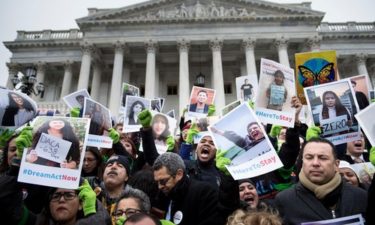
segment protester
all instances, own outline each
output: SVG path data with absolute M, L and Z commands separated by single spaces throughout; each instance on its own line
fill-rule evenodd
M 10 167 L 12 160 L 16 155 L 17 148 L 16 145 L 16 139 L 18 135 L 16 134 L 12 135 L 14 136 L 9 137 L 9 139 L 7 140 L 3 149 L 3 157 L 2 161 L 0 165 L 0 177 L 3 173 L 7 172 Z
M 315 138 L 310 140 L 305 143 L 302 149 L 302 169 L 299 175 L 299 182 L 294 186 L 281 192 L 276 196 L 275 203 L 279 211 L 283 218 L 283 224 L 299 224 L 303 222 L 308 222 L 338 218 L 362 213 L 365 214 L 366 210 L 366 203 L 367 195 L 365 191 L 342 181 L 341 177 L 338 172 L 338 163 L 334 145 L 330 142 L 324 139 Z
M 162 224 L 158 219 L 153 216 L 146 213 L 137 213 L 131 216 L 125 221 L 124 225 L 162 225 Z
M 340 159 L 339 168 L 339 172 L 342 177 L 347 182 L 351 184 L 356 187 L 359 187 L 360 181 L 359 183 L 359 179 L 355 172 L 348 162 L 341 160 Z
M 350 163 L 351 164 L 358 163 L 369 162 L 369 154 L 366 150 L 365 152 L 365 138 L 362 132 L 361 133 L 361 139 L 353 141 L 347 143 L 346 155 L 343 155 L 342 160 L 344 160 Z
M 226 225 L 276 225 L 282 225 L 282 221 L 280 217 L 278 216 L 276 212 L 262 211 L 252 211 L 236 210 L 228 219 L 228 223 L 227 221 Z
M 167 152 L 159 156 L 153 164 L 154 178 L 158 185 L 161 195 L 164 195 L 170 199 L 170 205 L 165 207 L 164 211 L 168 212 L 166 219 L 180 225 L 191 225 L 189 224 L 200 225 L 206 224 L 209 225 L 222 224 L 225 222 L 220 220 L 217 211 L 218 202 L 217 193 L 210 185 L 204 182 L 197 181 L 188 177 L 185 172 L 185 165 L 180 156 L 174 153 Z
M 102 179 L 103 169 L 102 157 L 99 151 L 96 147 L 87 147 L 86 150 L 83 162 L 83 165 L 81 175 L 83 177 L 94 177 L 100 180 Z

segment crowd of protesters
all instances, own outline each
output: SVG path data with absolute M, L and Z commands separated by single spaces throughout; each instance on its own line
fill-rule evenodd
M 144 110 L 132 118 L 143 126 L 138 132 L 122 133 L 122 123 L 117 124 L 107 132 L 113 141 L 113 147 L 109 149 L 87 148 L 84 155 L 79 188 L 75 190 L 49 187 L 18 182 L 17 178 L 24 147 L 32 147 L 34 138 L 29 126 L 18 132 L 5 131 L 1 134 L 0 147 L 3 153 L 0 168 L 0 212 L 1 224 L 57 224 L 61 225 L 78 224 L 169 224 L 192 225 L 259 224 L 264 225 L 297 224 L 304 222 L 318 221 L 360 214 L 365 218 L 367 224 L 375 224 L 374 213 L 374 182 L 363 183 L 353 169 L 352 164 L 364 162 L 375 162 L 375 150 L 369 146 L 362 133 L 362 139 L 345 144 L 346 154 L 337 154 L 335 145 L 320 136 L 320 127 L 310 127 L 300 122 L 299 115 L 302 105 L 297 97 L 293 97 L 291 104 L 296 110 L 295 126 L 290 128 L 273 125 L 265 126 L 270 140 L 283 164 L 282 168 L 259 176 L 235 181 L 225 168 L 231 161 L 224 157 L 216 147 L 211 134 L 207 133 L 195 144 L 193 140 L 200 128 L 189 120 L 185 121 L 184 112 L 181 117 L 179 131 L 180 137 L 166 139 L 167 153 L 158 153 L 152 115 L 149 110 Z M 249 141 L 242 140 L 243 145 L 250 145 L 254 143 L 249 130 Z M 209 116 L 215 113 L 214 106 L 206 107 Z M 80 146 L 72 146 L 73 150 L 78 151 Z M 74 167 L 78 163 L 78 159 L 74 159 Z M 225 132 L 215 131 L 225 136 Z

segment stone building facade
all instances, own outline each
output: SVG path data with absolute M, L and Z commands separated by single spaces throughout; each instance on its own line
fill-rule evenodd
M 324 13 L 311 9 L 311 3 L 289 4 L 280 4 L 258 0 L 153 0 L 117 9 L 102 9 L 90 8 L 87 16 L 76 20 L 80 29 L 31 31 L 18 31 L 15 41 L 3 42 L 12 53 L 9 65 L 9 78 L 31 66 L 37 68 L 37 79 L 45 85 L 44 98 L 36 97 L 39 104 L 49 107 L 62 107 L 61 98 L 71 92 L 84 88 L 88 89 L 92 97 L 110 108 L 112 112 L 117 112 L 119 108 L 122 82 L 127 82 L 139 87 L 146 98 L 162 97 L 166 99 L 165 112 L 175 108 L 177 113 L 188 104 L 190 91 L 199 73 L 205 74 L 205 87 L 216 89 L 216 107 L 220 108 L 236 99 L 235 82 L 236 77 L 249 74 L 256 78 L 259 71 L 260 58 L 268 58 L 294 68 L 294 54 L 300 52 L 327 50 L 337 50 L 340 78 L 363 74 L 369 74 L 371 81 L 375 83 L 375 23 L 330 23 L 322 22 Z M 13 87 L 9 79 L 7 87 Z

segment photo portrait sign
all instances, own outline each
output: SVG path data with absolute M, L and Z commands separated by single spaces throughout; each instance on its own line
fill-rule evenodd
M 209 106 L 214 103 L 215 93 L 217 92 L 213 89 L 205 88 L 194 86 L 193 86 L 190 97 L 189 105 L 188 110 L 188 116 L 191 117 L 196 117 L 198 118 L 207 116 L 208 112 Z
M 338 79 L 338 74 L 336 52 L 334 51 L 320 51 L 316 52 L 295 53 L 295 58 L 296 84 L 298 97 L 302 104 L 307 104 L 303 89 L 304 88 L 316 85 L 323 84 L 339 80 Z
M 70 109 L 78 107 L 78 108 L 83 109 L 84 105 L 84 99 L 87 98 L 91 98 L 87 90 L 85 89 L 81 89 L 83 90 L 79 90 L 68 95 L 63 97 L 64 102 L 65 102 Z
M 151 111 L 151 113 L 153 117 L 151 123 L 151 127 L 154 138 L 154 142 L 157 150 L 159 154 L 164 154 L 167 150 L 167 146 L 166 141 L 169 136 L 170 136 L 174 137 L 177 121 L 173 118 L 165 114 L 160 113 L 156 111 Z
M 108 131 L 112 126 L 110 110 L 101 104 L 91 99 L 86 98 L 85 101 L 83 111 L 83 117 L 91 119 L 88 138 L 87 142 L 87 146 L 91 146 L 101 148 L 111 148 L 113 143 L 112 139 L 108 135 Z
M 20 169 L 17 181 L 21 182 L 46 186 L 71 189 L 78 189 L 86 146 L 86 142 L 88 134 L 90 119 L 86 118 L 58 117 L 39 116 L 34 120 L 33 129 L 33 136 L 32 147 L 24 149 L 22 157 Z
M 123 111 L 125 109 L 126 101 L 126 97 L 129 96 L 140 96 L 140 93 L 139 88 L 133 85 L 127 83 L 123 83 L 122 85 L 122 89 L 121 104 L 120 111 Z
M 358 122 L 354 118 L 354 116 L 359 110 L 353 89 L 349 79 L 346 79 L 338 81 L 310 87 L 304 89 L 307 102 L 315 126 L 321 127 L 322 132 L 321 136 L 329 140 L 336 145 L 360 139 L 360 128 Z
M 8 129 L 10 130 L 14 130 L 23 125 L 33 120 L 37 113 L 37 106 L 36 102 L 26 95 L 20 92 L 12 91 L 8 89 L 0 88 L 0 131 Z
M 240 76 L 236 78 L 236 88 L 237 100 L 239 100 L 242 102 L 246 101 L 246 102 L 250 100 L 255 101 L 256 94 L 258 90 L 258 88 L 257 75 L 255 74 L 251 75 L 245 76 Z M 255 80 L 254 78 L 255 76 Z
M 125 116 L 123 128 L 123 132 L 127 133 L 128 132 L 138 132 L 141 127 L 141 125 L 138 119 L 138 114 L 142 111 L 146 109 L 151 109 L 151 101 L 148 99 L 136 96 L 129 96 L 129 94 L 126 98 L 125 113 L 124 118 Z
M 226 151 L 224 157 L 231 159 L 231 164 L 226 167 L 235 180 L 254 177 L 261 175 L 279 168 L 283 166 L 266 133 L 266 132 L 249 106 L 248 103 L 243 103 L 220 119 L 220 120 L 208 127 L 209 131 L 212 133 L 215 145 L 217 149 L 221 149 Z
M 291 102 L 292 97 L 296 95 L 295 89 L 294 70 L 281 64 L 267 59 L 262 58 L 261 63 L 260 82 L 257 97 L 255 103 L 255 108 L 256 114 L 261 122 L 289 127 L 294 127 L 295 115 L 295 108 L 292 107 Z

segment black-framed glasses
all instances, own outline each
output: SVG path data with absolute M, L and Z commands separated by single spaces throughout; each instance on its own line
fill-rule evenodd
M 156 181 L 157 183 L 164 186 L 165 184 L 166 186 L 166 183 L 174 176 L 168 176 L 170 177 L 166 178 Z
M 116 217 L 125 216 L 127 218 L 134 214 L 143 212 L 143 211 L 139 209 L 129 208 L 125 210 L 118 209 L 112 214 Z
M 54 192 L 56 193 L 52 194 L 51 198 L 51 202 L 56 202 L 60 200 L 62 196 L 63 196 L 66 201 L 73 200 L 77 195 L 77 193 L 75 192 Z

